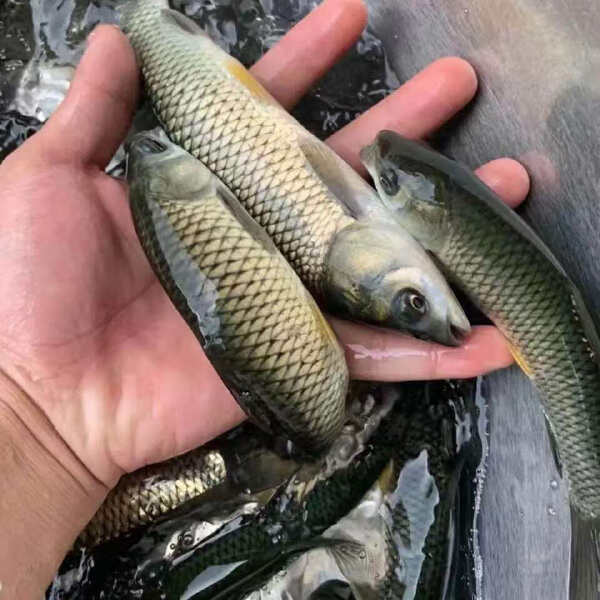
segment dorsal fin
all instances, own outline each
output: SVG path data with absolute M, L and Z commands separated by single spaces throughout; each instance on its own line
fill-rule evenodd
M 317 175 L 344 207 L 349 214 L 357 219 L 367 216 L 372 217 L 379 215 L 383 217 L 384 207 L 375 190 L 349 165 L 332 150 L 314 136 L 306 132 L 306 134 L 299 137 L 298 142 L 303 153 Z

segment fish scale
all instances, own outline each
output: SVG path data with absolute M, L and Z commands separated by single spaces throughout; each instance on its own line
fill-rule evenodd
M 166 464 L 148 466 L 125 476 L 109 494 L 77 541 L 83 545 L 92 546 L 121 535 L 136 527 L 149 524 L 179 506 L 202 495 L 207 491 L 225 481 L 227 471 L 223 457 L 217 452 L 201 448 Z
M 561 456 L 568 468 L 574 504 L 585 514 L 600 515 L 600 435 L 591 431 L 600 432 L 600 405 L 598 398 L 600 375 L 596 362 L 589 358 L 593 353 L 574 307 L 574 299 L 565 279 L 537 249 L 515 234 L 509 226 L 474 202 L 462 202 L 456 204 L 453 216 L 455 232 L 443 259 L 462 286 L 479 299 L 480 308 L 493 318 L 519 352 L 533 378 L 544 391 L 547 408 L 559 441 Z M 480 280 L 496 282 L 493 287 L 483 288 L 476 283 Z M 506 251 L 508 242 L 512 252 Z
M 345 416 L 345 398 L 348 376 L 343 353 L 333 333 L 292 269 L 224 186 L 200 163 L 184 151 L 173 146 L 169 152 L 158 153 L 157 163 L 144 163 L 134 143 L 134 157 L 131 161 L 131 207 L 138 236 L 165 290 L 202 343 L 206 353 L 245 410 L 265 427 L 288 437 L 308 451 L 320 451 L 331 442 L 342 426 Z
M 142 9 L 134 4 L 124 6 L 122 23 L 135 48 L 140 61 L 147 88 L 151 90 L 154 109 L 172 139 L 201 161 L 227 185 L 249 212 L 266 231 L 309 288 L 316 293 L 320 291 L 324 272 L 326 255 L 333 237 L 349 220 L 341 204 L 314 171 L 299 146 L 297 126 L 257 83 L 253 84 L 258 90 L 251 90 L 225 69 L 229 66 L 235 69 L 235 60 L 220 51 L 203 52 L 198 46 L 198 36 L 185 32 L 176 24 L 160 19 L 162 3 L 150 1 Z M 293 207 L 286 197 L 294 195 Z M 128 17 L 135 12 L 135 18 Z
M 362 151 L 363 162 L 374 178 L 380 194 L 399 222 L 415 235 L 437 258 L 450 278 L 498 327 L 508 340 L 518 363 L 539 387 L 558 445 L 561 462 L 567 469 L 570 485 L 570 501 L 578 516 L 597 527 L 600 517 L 600 367 L 597 354 L 600 344 L 596 326 L 576 288 L 554 256 L 532 230 L 468 169 L 423 145 L 405 139 L 392 132 L 380 132 L 375 143 Z

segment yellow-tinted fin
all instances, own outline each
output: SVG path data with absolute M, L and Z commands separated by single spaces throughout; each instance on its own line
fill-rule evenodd
M 257 79 L 255 79 L 252 75 L 240 62 L 233 58 L 231 58 L 225 62 L 225 69 L 252 93 L 252 95 L 264 101 L 278 105 L 277 101 L 270 94 Z
M 378 485 L 384 493 L 391 492 L 394 490 L 396 482 L 394 478 L 394 462 L 392 458 L 381 473 L 378 479 Z
M 525 360 L 520 352 L 515 346 L 509 345 L 511 353 L 516 362 L 519 367 L 525 374 L 525 375 L 531 379 L 533 378 L 533 373 L 531 369 Z

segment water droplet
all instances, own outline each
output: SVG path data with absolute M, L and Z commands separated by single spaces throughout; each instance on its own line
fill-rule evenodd
M 554 490 L 557 490 L 559 486 L 559 484 L 557 480 L 553 479 L 550 482 L 550 488 Z
M 552 506 L 548 506 L 547 511 L 550 516 L 556 516 L 557 513 L 554 507 Z

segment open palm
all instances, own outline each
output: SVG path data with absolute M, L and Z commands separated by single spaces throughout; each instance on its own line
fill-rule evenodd
M 124 36 L 114 27 L 102 26 L 95 31 L 66 99 L 44 128 L 0 165 L 2 235 L 0 241 L 0 365 L 8 385 L 24 392 L 16 402 L 27 402 L 45 415 L 71 450 L 95 477 L 110 487 L 122 473 L 196 447 L 245 418 L 213 370 L 196 341 L 158 284 L 137 241 L 129 213 L 126 185 L 104 174 L 105 166 L 126 134 L 137 101 L 139 77 L 132 50 Z M 334 320 L 333 324 L 346 349 L 353 376 L 376 379 L 409 379 L 473 375 L 509 364 L 511 359 L 500 335 L 491 327 L 477 329 L 462 349 L 447 349 L 390 333 Z M 330 139 L 331 146 L 359 170 L 357 153 L 381 128 L 393 129 L 412 137 L 425 137 L 467 103 L 475 93 L 476 79 L 470 66 L 459 59 L 441 59 L 413 78 L 398 91 Z M 365 24 L 365 10 L 361 0 L 328 0 L 294 29 L 254 67 L 254 73 L 288 109 L 356 39 Z M 528 189 L 528 178 L 519 164 L 504 158 L 484 166 L 479 173 L 512 205 L 523 199 Z

